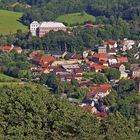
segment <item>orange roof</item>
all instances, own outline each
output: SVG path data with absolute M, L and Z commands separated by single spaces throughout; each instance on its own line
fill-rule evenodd
M 47 66 L 56 60 L 55 59 L 53 56 L 44 56 L 40 58 L 42 59 L 39 60 L 39 64 L 43 66 Z
M 0 46 L 0 50 L 3 51 L 10 51 L 12 48 L 12 46 Z
M 91 90 L 95 90 L 100 88 L 101 89 L 111 90 L 112 88 L 113 87 L 109 84 L 103 84 L 101 85 L 90 86 L 89 89 Z
M 14 47 L 13 50 L 20 51 L 22 51 L 22 48 L 20 47 Z
M 90 110 L 90 112 L 93 108 L 93 107 L 89 105 L 86 105 L 82 107 L 84 110 Z
M 95 54 L 94 53 L 93 58 L 108 58 L 108 55 L 104 54 Z
M 107 69 L 109 67 L 105 66 L 104 66 L 100 64 L 95 64 L 95 63 L 91 65 L 91 67 L 97 70 L 103 69 Z

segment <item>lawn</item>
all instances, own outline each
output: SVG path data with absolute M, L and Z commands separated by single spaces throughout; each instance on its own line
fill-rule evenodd
M 84 12 L 80 13 L 75 13 L 63 15 L 59 16 L 56 20 L 57 21 L 65 23 L 67 23 L 69 26 L 74 25 L 78 23 L 79 24 L 84 24 L 84 23 L 89 21 L 94 22 L 95 22 L 95 17 Z
M 23 13 L 9 11 L 7 10 L 0 10 L 0 34 L 6 35 L 7 34 L 12 34 L 16 32 L 16 30 L 20 29 L 24 32 L 27 32 L 28 31 L 28 27 L 23 25 L 23 24 L 19 22 L 20 18 L 21 16 L 22 18 Z

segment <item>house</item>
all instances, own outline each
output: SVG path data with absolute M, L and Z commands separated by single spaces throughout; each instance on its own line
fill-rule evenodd
M 79 85 L 82 87 L 86 87 L 90 85 L 90 80 L 84 80 L 83 82 L 83 80 L 79 82 Z
M 92 112 L 93 113 L 97 113 L 97 109 L 93 106 L 87 105 L 86 105 L 82 106 L 83 111 L 84 110 L 88 110 Z
M 95 101 L 99 99 L 99 98 L 103 98 L 107 96 L 108 94 L 109 96 L 109 94 L 112 90 L 112 86 L 108 84 L 103 84 L 101 85 L 89 86 L 90 91 L 91 92 L 87 93 L 86 99 L 89 100 L 90 99 L 91 100 L 95 100 Z
M 42 57 L 38 56 L 34 56 L 32 59 L 32 61 L 38 65 L 42 66 L 40 67 L 45 67 L 45 68 L 51 65 L 55 60 L 56 59 L 52 56 L 40 56 Z
M 41 65 L 43 67 L 47 67 L 51 65 L 55 60 L 56 59 L 52 56 L 44 56 L 40 58 L 39 61 L 39 65 Z
M 138 64 L 131 64 L 131 69 L 138 67 L 140 67 L 140 63 L 136 63 Z
M 48 53 L 50 54 L 50 55 L 56 58 L 64 58 L 67 53 L 66 51 L 62 52 L 64 51 L 52 51 Z
M 100 72 L 105 69 L 107 69 L 107 67 L 100 64 L 97 64 L 95 63 L 90 66 L 92 68 L 90 69 L 96 72 Z
M 137 77 L 140 78 L 140 67 L 135 67 L 131 69 L 132 75 L 133 77 Z
M 82 60 L 73 59 L 67 60 L 63 60 L 65 59 L 61 60 L 55 60 L 52 64 L 51 66 L 55 66 L 66 65 L 70 65 L 77 64 L 81 64 Z
M 124 72 L 125 70 L 125 66 L 123 65 L 124 64 L 119 63 L 111 65 L 111 67 L 118 69 L 120 72 Z
M 102 103 L 104 102 L 100 102 L 96 107 L 98 111 L 103 112 L 109 112 L 109 107 L 107 107 L 107 106 Z
M 100 61 L 99 64 L 107 67 L 109 66 L 109 63 L 105 61 Z
M 116 58 L 113 56 L 109 56 L 108 59 L 109 65 L 115 64 L 118 63 Z
M 107 119 L 108 115 L 108 113 L 106 112 L 97 112 L 96 115 L 97 119 L 99 119 L 99 120 L 103 117 L 105 119 Z
M 107 50 L 106 46 L 99 46 L 98 49 L 98 54 L 106 54 L 107 52 Z
M 74 73 L 77 75 L 83 75 L 83 71 L 80 69 L 74 69 Z
M 39 72 L 42 74 L 46 74 L 50 73 L 49 69 L 48 68 L 44 68 Z
M 18 53 L 22 53 L 22 51 L 23 51 L 21 47 L 14 47 L 12 51 L 16 51 Z
M 119 63 L 127 63 L 128 62 L 128 58 L 127 57 L 119 56 L 121 57 L 117 57 L 118 64 Z
M 120 45 L 120 49 L 123 51 L 129 50 L 133 48 L 133 45 L 135 45 L 135 41 L 131 40 L 129 40 L 126 38 L 122 41 L 121 41 Z
M 67 71 L 71 71 L 70 72 L 75 69 L 80 69 L 80 68 L 78 64 L 63 64 L 62 67 L 63 68 Z
M 13 50 L 14 46 L 0 46 L 0 51 L 7 52 L 9 52 Z
M 44 51 L 40 50 L 35 50 L 37 51 L 34 51 L 29 54 L 29 58 L 34 61 L 34 60 L 39 58 L 44 55 Z
M 83 52 L 83 58 L 87 58 L 89 55 L 93 55 L 95 52 L 91 50 L 87 50 Z
M 135 59 L 140 59 L 140 51 L 139 51 L 135 54 L 134 55 Z
M 80 54 L 75 54 L 70 58 L 73 59 L 82 59 L 82 55 Z
M 40 22 L 34 21 L 30 24 L 30 32 L 32 36 L 36 36 L 39 35 L 39 37 L 44 37 L 48 32 L 53 31 L 57 31 L 61 30 L 66 31 L 66 27 L 63 23 L 59 22 L 53 22 L 49 21 L 51 22 L 45 22 L 45 21 L 38 23 Z
M 102 60 L 105 61 L 109 60 L 108 59 L 108 56 L 105 54 L 95 54 L 92 56 L 92 60 L 97 63 Z
M 117 53 L 115 48 L 111 48 L 113 49 L 110 49 L 107 51 L 108 55 L 116 55 Z
M 128 73 L 124 72 L 121 72 L 120 79 L 123 79 L 128 77 Z
M 83 77 L 83 75 L 73 74 L 73 79 L 75 79 L 79 81 L 81 81 Z
M 0 46 L 0 51 L 4 52 L 8 52 L 15 51 L 18 53 L 21 53 L 22 52 L 22 48 L 20 47 L 16 47 L 12 45 L 10 46 Z
M 109 47 L 109 49 L 113 48 L 117 48 L 118 45 L 116 41 L 112 40 L 104 42 L 103 42 L 100 44 L 106 47 Z

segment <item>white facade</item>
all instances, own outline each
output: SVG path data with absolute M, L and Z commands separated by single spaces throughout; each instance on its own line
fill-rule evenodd
M 52 21 L 48 22 L 44 21 L 39 23 L 40 22 L 34 21 L 30 24 L 30 32 L 32 36 L 37 36 L 37 32 L 38 33 L 40 37 L 44 36 L 45 34 L 52 30 L 55 31 L 62 30 L 66 31 L 66 27 L 63 23 L 59 22 L 50 22 Z
M 33 21 L 30 25 L 30 32 L 32 36 L 36 36 L 37 34 L 37 29 L 38 29 L 40 25 L 37 21 Z
M 117 61 L 118 60 L 114 58 L 110 58 L 108 59 L 109 65 L 110 65 L 118 63 Z

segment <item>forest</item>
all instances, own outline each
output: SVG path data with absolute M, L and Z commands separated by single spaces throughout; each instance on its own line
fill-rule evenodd
M 25 24 L 29 24 L 31 21 L 36 20 L 52 20 L 56 19 L 59 15 L 61 15 L 69 13 L 80 12 L 85 11 L 88 13 L 97 17 L 110 19 L 113 18 L 116 20 L 120 18 L 124 19 L 125 20 L 134 20 L 139 21 L 140 19 L 140 1 L 136 0 L 104 0 L 106 1 L 100 0 L 56 0 L 58 1 L 50 0 L 1 0 L 0 5 L 1 8 L 17 11 L 23 11 L 24 13 L 22 20 Z M 28 6 L 25 6 L 25 7 L 20 4 L 14 4 L 12 7 L 11 5 L 16 2 L 18 2 L 24 4 L 28 4 Z
M 140 136 L 139 119 L 127 119 L 119 112 L 114 113 L 109 115 L 107 119 L 102 118 L 101 120 L 98 120 L 95 115 L 91 114 L 89 111 L 85 111 L 76 106 L 70 105 L 70 103 L 51 94 L 45 89 L 40 86 L 29 83 L 25 83 L 21 85 L 4 85 L 0 84 L 0 90 L 1 88 L 0 97 L 0 139 L 18 139 L 22 140 L 27 139 L 32 139 L 45 140 L 43 139 L 52 140 L 60 140 L 64 139 L 71 140 L 71 139 L 76 140 L 91 140 L 95 139 L 102 140 L 110 140 L 123 139 L 138 140 Z

